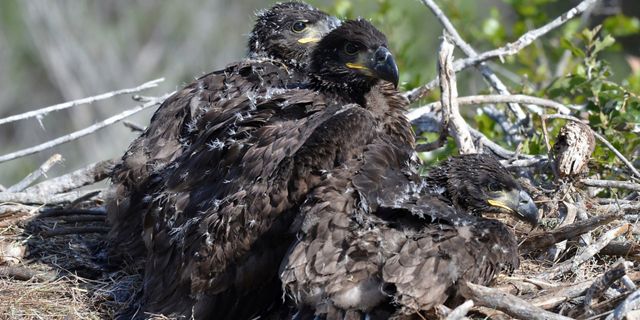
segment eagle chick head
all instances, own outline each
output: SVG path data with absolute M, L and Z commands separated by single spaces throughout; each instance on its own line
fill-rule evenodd
M 255 57 L 264 56 L 280 60 L 288 66 L 293 68 L 306 69 L 310 53 L 322 37 L 340 24 L 340 20 L 307 4 L 300 2 L 286 2 L 276 4 L 270 8 L 257 13 L 257 19 L 249 39 L 249 55 Z
M 538 209 L 530 196 L 500 162 L 492 156 L 487 154 L 468 154 L 451 157 L 430 172 L 427 179 L 435 185 L 445 187 L 446 198 L 450 199 L 455 206 L 465 210 L 477 213 L 500 212 L 511 214 L 520 219 L 535 225 L 538 221 Z
M 338 89 L 349 94 L 365 94 L 381 79 L 392 83 L 397 87 L 398 79 L 398 69 L 393 56 L 388 48 L 386 36 L 365 19 L 345 21 L 338 27 L 325 36 L 317 45 L 311 56 L 310 72 L 313 78 L 320 81 L 318 86 Z

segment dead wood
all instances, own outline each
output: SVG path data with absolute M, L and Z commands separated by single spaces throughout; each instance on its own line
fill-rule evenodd
M 18 280 L 24 281 L 33 280 L 40 282 L 53 280 L 56 276 L 55 274 L 38 272 L 30 269 L 26 267 L 18 266 L 0 266 L 0 278 L 12 278 Z
M 572 319 L 545 310 L 541 308 L 537 307 L 522 299 L 496 289 L 470 283 L 467 282 L 461 286 L 461 294 L 466 298 L 474 301 L 478 305 L 497 309 L 511 316 L 524 319 L 538 319 L 557 320 Z
M 26 189 L 25 192 L 28 193 L 40 195 L 64 193 L 84 186 L 90 185 L 107 178 L 117 161 L 112 159 L 113 160 L 100 161 L 83 168 L 62 176 L 48 180 Z
M 564 240 L 571 239 L 615 220 L 620 219 L 623 215 L 615 213 L 617 214 L 608 214 L 596 216 L 584 221 L 580 221 L 564 227 L 534 235 L 529 237 L 520 245 L 519 249 L 521 254 L 527 254 L 535 250 L 542 249 Z
M 579 315 L 581 318 L 595 315 L 592 309 L 592 303 L 603 295 L 608 288 L 612 286 L 614 282 L 626 275 L 627 263 L 621 261 L 595 280 L 587 291 L 585 297 L 581 306 L 572 313 L 573 318 Z

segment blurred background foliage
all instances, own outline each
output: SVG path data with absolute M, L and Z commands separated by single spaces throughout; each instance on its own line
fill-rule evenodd
M 160 87 L 142 94 L 157 95 L 181 87 L 196 77 L 242 58 L 254 11 L 271 5 L 273 1 L 194 0 L 179 2 L 144 0 L 77 1 L 73 0 L 6 0 L 0 2 L 0 118 L 57 103 L 136 85 L 162 76 L 167 79 Z M 638 94 L 640 90 L 640 9 L 635 0 L 605 0 L 583 17 L 575 19 L 540 39 L 517 54 L 489 64 L 513 92 L 550 98 L 566 104 L 579 106 L 574 115 L 590 121 L 592 126 L 638 165 L 640 118 Z M 366 17 L 387 34 L 400 66 L 402 89 L 410 89 L 434 79 L 436 72 L 435 62 L 442 28 L 431 12 L 417 0 L 314 0 L 308 2 L 341 18 Z M 463 37 L 478 51 L 489 50 L 515 40 L 527 31 L 543 25 L 577 4 L 578 0 L 442 0 L 437 1 Z M 0 126 L 0 155 L 43 142 L 87 126 L 136 105 L 127 96 L 51 114 L 39 120 L 32 119 Z M 117 124 L 85 138 L 32 156 L 0 164 L 0 185 L 11 185 L 36 168 L 54 152 L 61 153 L 67 161 L 57 171 L 67 172 L 92 162 L 120 156 L 136 134 Z M 507 143 L 503 132 L 480 107 L 470 106 L 463 109 L 469 123 L 495 141 L 512 149 L 517 147 Z M 620 163 L 609 151 L 598 144 L 592 168 L 604 177 L 625 178 Z M 476 70 L 469 69 L 458 74 L 460 96 L 487 93 L 491 91 Z M 540 116 L 532 115 L 532 127 L 522 144 L 522 153 L 546 154 L 541 131 Z M 133 122 L 146 126 L 153 110 L 132 117 Z M 549 127 L 551 138 L 556 135 L 563 120 L 550 120 Z M 421 102 L 433 101 L 439 95 L 435 91 Z M 450 144 L 444 153 L 455 152 Z M 456 57 L 465 57 L 461 52 L 456 51 Z

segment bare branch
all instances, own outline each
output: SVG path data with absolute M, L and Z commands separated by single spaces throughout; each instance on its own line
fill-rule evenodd
M 26 177 L 14 185 L 10 187 L 5 190 L 7 192 L 18 192 L 22 191 L 30 185 L 47 172 L 57 163 L 63 160 L 62 156 L 59 154 L 55 154 L 52 156 L 35 171 L 26 176 Z
M 507 149 L 492 141 L 479 131 L 467 125 L 469 131 L 477 145 L 486 147 L 491 150 L 494 154 L 503 159 L 511 159 L 516 157 L 516 153 Z M 434 113 L 422 114 L 418 119 L 413 120 L 412 123 L 416 128 L 416 132 L 440 132 L 441 128 L 440 120 L 437 119 Z M 530 159 L 522 163 L 518 162 L 522 160 L 515 160 L 511 166 L 529 166 L 546 161 L 547 159 L 539 156 L 519 155 L 519 157 Z
M 116 162 L 116 160 L 106 160 L 91 164 L 86 167 L 64 175 L 62 176 L 47 180 L 26 189 L 24 192 L 39 195 L 56 194 L 70 191 L 102 180 L 108 177 Z
M 617 256 L 622 257 L 633 260 L 640 260 L 640 244 L 632 242 L 612 241 L 599 252 L 602 254 L 612 256 Z
M 594 229 L 599 226 L 604 225 L 610 222 L 621 218 L 623 214 L 617 213 L 613 214 L 599 215 L 587 220 L 582 221 L 550 231 L 528 237 L 521 245 L 519 249 L 522 254 L 528 253 L 534 250 L 548 247 L 558 242 L 576 237 L 589 231 Z
M 446 34 L 442 40 L 438 62 L 440 77 L 441 100 L 443 117 L 445 121 L 442 125 L 442 132 L 439 141 L 444 137 L 446 138 L 446 134 L 449 128 L 455 140 L 461 154 L 477 153 L 468 129 L 468 126 L 460 114 L 457 99 L 458 95 L 455 72 L 451 69 L 452 64 L 454 47 Z
M 561 274 L 578 268 L 578 266 L 590 259 L 615 238 L 629 231 L 632 225 L 626 223 L 608 231 L 595 242 L 592 244 L 582 249 L 581 252 L 572 259 L 556 265 L 548 270 L 538 275 L 539 278 L 547 278 L 545 279 L 553 278 Z
M 0 278 L 11 278 L 24 281 L 30 280 L 41 281 L 50 281 L 55 279 L 56 275 L 53 273 L 46 272 L 48 273 L 37 272 L 26 267 L 18 266 L 0 266 Z
M 533 305 L 540 307 L 544 309 L 551 309 L 557 306 L 562 303 L 582 295 L 587 291 L 596 279 L 592 279 L 572 285 L 565 287 L 558 288 L 553 290 L 549 293 L 535 298 L 529 301 Z
M 453 65 L 455 73 L 469 67 L 496 57 L 502 58 L 502 57 L 515 54 L 530 44 L 535 40 L 563 24 L 577 15 L 581 14 L 595 4 L 599 0 L 584 0 L 575 7 L 555 19 L 549 23 L 537 29 L 532 30 L 526 33 L 514 42 L 507 44 L 502 47 L 482 53 L 476 56 L 465 59 L 457 60 Z M 407 91 L 403 95 L 412 103 L 423 97 L 438 84 L 438 80 L 435 79 L 423 86 Z
M 120 95 L 138 92 L 151 88 L 156 87 L 158 83 L 164 81 L 164 78 L 160 78 L 145 83 L 133 88 L 124 89 L 105 93 L 98 95 L 59 104 L 24 113 L 8 117 L 0 120 L 0 125 L 7 123 L 30 118 L 37 117 L 39 118 L 44 116 L 53 111 L 58 111 L 80 105 L 89 104 L 94 102 L 111 98 Z
M 513 102 L 515 103 L 530 104 L 553 109 L 562 114 L 570 114 L 570 108 L 553 100 L 526 95 L 517 94 L 515 95 L 480 95 L 461 97 L 458 98 L 458 105 L 465 105 L 492 104 Z M 434 102 L 421 107 L 415 108 L 406 114 L 407 118 L 411 121 L 414 121 L 424 114 L 435 110 L 441 106 L 440 101 Z
M 65 193 L 50 195 L 42 195 L 24 192 L 14 193 L 10 193 L 6 192 L 0 193 L 0 204 L 8 202 L 12 203 L 35 204 L 55 204 L 68 203 L 73 201 L 89 193 L 93 193 L 100 190 L 92 190 L 88 191 L 76 191 Z
M 524 300 L 497 289 L 487 287 L 467 282 L 460 286 L 461 293 L 465 298 L 473 300 L 478 305 L 497 309 L 513 317 L 524 319 L 536 319 L 559 320 L 571 319 L 545 310 L 535 306 Z
M 145 127 L 138 124 L 134 123 L 130 121 L 125 120 L 124 122 L 123 120 L 123 125 L 128 128 L 133 132 L 142 132 L 146 129 Z
M 589 179 L 583 179 L 579 181 L 586 186 L 594 187 L 613 188 L 628 189 L 626 190 L 640 191 L 640 184 L 626 181 L 605 180 Z
M 467 313 L 474 307 L 474 303 L 473 300 L 467 300 L 462 304 L 460 305 L 450 312 L 446 318 L 446 320 L 457 320 L 464 319 Z
M 451 36 L 454 42 L 467 56 L 472 57 L 477 56 L 476 50 L 469 45 L 466 41 L 464 41 L 450 21 L 434 1 L 430 0 L 421 0 L 434 14 L 443 25 L 445 29 Z M 504 84 L 490 68 L 484 63 L 480 63 L 477 67 L 483 76 L 498 93 L 502 95 L 509 95 L 510 93 L 506 86 Z M 511 111 L 517 118 L 518 122 L 522 122 L 526 119 L 526 115 L 522 110 L 520 106 L 516 103 L 509 102 L 508 106 Z
M 625 315 L 630 311 L 638 309 L 640 306 L 640 290 L 636 290 L 636 291 L 629 295 L 614 311 L 611 317 L 607 317 L 606 319 L 620 320 L 624 319 Z
M 119 121 L 134 114 L 151 107 L 156 106 L 166 99 L 171 94 L 167 94 L 160 97 L 153 101 L 138 106 L 106 119 L 105 120 L 83 129 L 33 147 L 17 151 L 0 157 L 0 163 L 22 157 L 55 147 L 61 144 L 69 142 L 90 134 L 96 131 Z
M 607 289 L 616 281 L 626 275 L 626 270 L 628 262 L 620 261 L 615 266 L 608 270 L 594 281 L 590 288 L 587 291 L 581 307 L 578 311 L 583 315 L 580 318 L 593 315 L 591 307 L 592 303 L 604 294 Z

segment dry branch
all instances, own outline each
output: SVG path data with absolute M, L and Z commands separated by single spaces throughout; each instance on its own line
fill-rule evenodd
M 557 265 L 538 275 L 539 278 L 548 279 L 553 278 L 563 273 L 577 269 L 580 265 L 593 257 L 604 247 L 615 238 L 629 231 L 631 224 L 624 224 L 620 226 L 608 231 L 595 242 L 592 244 L 584 248 L 573 258 Z
M 446 320 L 457 320 L 464 319 L 467 313 L 474 307 L 474 303 L 473 300 L 467 300 L 462 304 L 460 305 L 450 312 L 446 318 Z
M 551 309 L 559 305 L 564 302 L 582 295 L 586 292 L 592 284 L 594 280 L 587 281 L 576 284 L 566 287 L 564 287 L 553 290 L 549 293 L 535 298 L 529 301 L 532 304 L 538 307 L 545 309 Z
M 0 120 L 0 125 L 2 124 L 16 121 L 36 117 L 42 117 L 53 111 L 57 111 L 62 110 L 76 106 L 85 104 L 89 104 L 98 101 L 111 98 L 120 95 L 138 92 L 151 88 L 156 87 L 158 83 L 164 81 L 164 78 L 160 78 L 145 83 L 136 87 L 109 92 L 94 96 L 76 100 L 63 103 L 24 113 L 8 117 Z
M 640 260 L 640 244 L 631 242 L 624 242 L 620 241 L 618 242 L 612 241 L 600 251 L 600 253 L 606 255 L 623 257 L 628 259 L 635 260 Z
M 467 56 L 471 57 L 478 56 L 476 50 L 469 45 L 466 41 L 464 41 L 450 21 L 434 1 L 430 0 L 421 0 L 434 14 L 443 25 L 448 34 L 449 34 L 454 42 Z M 477 65 L 477 67 L 483 76 L 498 93 L 502 95 L 510 95 L 510 92 L 504 84 L 490 68 L 484 62 Z M 516 116 L 518 123 L 522 122 L 527 118 L 525 114 L 517 103 L 509 102 L 508 106 L 512 113 Z
M 171 94 L 167 94 L 160 97 L 153 101 L 151 101 L 113 116 L 93 125 L 49 141 L 36 146 L 20 150 L 6 155 L 0 156 L 0 163 L 8 161 L 29 155 L 52 148 L 61 144 L 76 140 L 119 121 L 125 118 L 151 107 L 158 105 L 167 98 Z
M 528 237 L 521 245 L 519 249 L 522 254 L 526 254 L 538 249 L 543 249 L 561 241 L 574 238 L 578 236 L 610 222 L 621 218 L 623 214 L 615 213 L 596 216 L 587 220 L 580 221 L 573 224 L 550 231 Z
M 628 312 L 640 308 L 640 290 L 637 290 L 631 294 L 617 307 L 615 309 L 611 317 L 607 317 L 607 320 L 609 319 L 618 320 L 622 320 Z
M 515 54 L 530 44 L 535 40 L 563 24 L 574 17 L 584 12 L 597 2 L 597 0 L 584 0 L 579 4 L 547 24 L 537 29 L 531 30 L 523 35 L 514 42 L 509 43 L 502 47 L 482 53 L 473 57 L 456 61 L 453 66 L 456 73 L 469 67 L 497 57 L 502 59 L 502 57 Z M 431 90 L 436 87 L 439 79 L 435 79 L 430 82 L 420 87 L 408 91 L 403 94 L 410 102 L 414 102 L 425 96 Z
M 579 181 L 586 186 L 592 187 L 613 188 L 628 189 L 626 190 L 640 191 L 640 184 L 626 181 L 605 180 L 589 179 L 582 179 Z
M 458 105 L 477 105 L 481 104 L 514 103 L 530 104 L 553 109 L 562 114 L 566 114 L 570 113 L 570 109 L 566 106 L 553 100 L 521 94 L 514 95 L 479 95 L 460 97 L 458 99 Z M 408 112 L 406 116 L 411 122 L 419 118 L 423 115 L 441 107 L 441 103 L 437 101 L 425 105 L 421 107 L 415 108 Z
M 511 316 L 524 319 L 536 319 L 559 320 L 571 319 L 545 310 L 535 306 L 524 300 L 504 292 L 497 289 L 487 287 L 466 282 L 460 289 L 462 295 L 466 298 L 474 301 L 478 305 L 497 309 Z
M 116 160 L 106 160 L 94 163 L 86 167 L 64 175 L 59 177 L 53 178 L 35 185 L 25 190 L 26 193 L 29 193 L 43 196 L 49 194 L 54 194 L 66 192 L 100 181 L 108 177 L 116 162 Z
M 44 175 L 57 163 L 63 160 L 62 156 L 59 154 L 55 154 L 46 161 L 35 171 L 26 176 L 26 177 L 14 185 L 10 187 L 5 190 L 7 192 L 18 192 L 22 191 L 34 182 L 39 178 Z
M 24 281 L 30 280 L 43 281 L 50 281 L 55 279 L 55 274 L 45 273 L 38 272 L 25 267 L 19 266 L 0 266 L 0 278 L 11 278 Z
M 576 313 L 588 316 L 593 315 L 591 307 L 592 303 L 604 294 L 607 289 L 616 281 L 626 275 L 627 262 L 621 261 L 612 268 L 608 270 L 602 275 L 596 279 L 587 291 L 581 307 Z
M 446 34 L 442 40 L 438 61 L 440 80 L 441 99 L 443 119 L 441 139 L 450 129 L 451 134 L 454 138 L 461 154 L 477 153 L 468 129 L 468 126 L 460 114 L 457 99 L 458 93 L 455 73 L 452 68 L 452 64 L 454 47 Z
M 49 204 L 51 205 L 56 204 L 69 203 L 89 193 L 101 192 L 103 190 L 93 190 L 89 191 L 74 191 L 66 193 L 48 195 L 44 195 L 25 192 L 11 193 L 6 192 L 0 193 L 0 203 L 8 202 L 12 203 L 31 204 Z
M 142 132 L 146 129 L 145 127 L 138 124 L 134 123 L 130 121 L 125 120 L 124 122 L 123 120 L 123 125 L 128 128 L 133 132 Z

